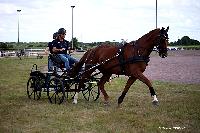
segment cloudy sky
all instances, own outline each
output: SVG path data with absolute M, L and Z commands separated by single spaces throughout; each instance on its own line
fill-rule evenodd
M 5 41 L 12 41 L 17 42 L 17 29 L 18 15 L 20 22 L 20 41 L 26 42 L 37 41 L 42 41 L 47 42 L 52 40 L 52 34 L 62 27 L 67 30 L 66 40 L 70 40 L 72 33 L 72 10 L 71 5 L 75 5 L 74 12 L 74 37 L 77 37 L 79 41 L 85 42 L 108 41 L 121 41 L 122 38 L 128 41 L 137 39 L 151 30 L 155 29 L 156 25 L 156 0 L 0 0 L 0 42 Z M 170 26 L 169 35 L 170 41 L 176 41 L 185 35 L 200 41 L 200 0 L 158 0 L 158 28 Z M 20 9 L 22 10 L 19 14 L 16 10 Z

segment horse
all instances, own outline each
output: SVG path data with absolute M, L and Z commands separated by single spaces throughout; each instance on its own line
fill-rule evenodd
M 104 97 L 104 103 L 105 105 L 109 104 L 109 96 L 104 88 L 104 84 L 109 80 L 112 74 L 121 75 L 125 75 L 129 77 L 124 89 L 118 99 L 118 106 L 119 108 L 124 99 L 131 85 L 138 79 L 148 86 L 150 93 L 151 97 L 153 98 L 152 102 L 155 106 L 159 104 L 156 93 L 151 83 L 147 77 L 143 73 L 148 65 L 148 63 L 150 60 L 150 55 L 155 46 L 161 58 L 167 57 L 168 34 L 169 27 L 165 28 L 161 28 L 157 28 L 151 31 L 144 35 L 140 38 L 138 40 L 127 43 L 121 46 L 110 46 L 106 44 L 101 45 L 87 51 L 80 60 L 74 67 L 71 73 L 73 76 L 79 73 L 81 68 L 85 63 L 85 72 L 82 73 L 81 78 L 79 84 L 79 89 L 84 86 L 84 81 L 89 78 L 93 72 L 97 69 L 101 72 L 103 76 L 101 77 L 99 83 L 98 81 L 98 86 L 100 90 Z M 74 97 L 73 103 L 77 103 L 78 93 L 76 93 Z

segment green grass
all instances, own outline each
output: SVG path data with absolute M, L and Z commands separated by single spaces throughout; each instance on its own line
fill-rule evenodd
M 177 47 L 190 48 L 200 48 L 200 45 L 190 45 L 186 46 L 177 46 Z
M 200 84 L 184 84 L 154 81 L 153 85 L 158 95 L 160 104 L 157 108 L 151 104 L 151 98 L 147 87 L 142 83 L 138 81 L 132 85 L 122 104 L 122 108 L 117 108 L 117 100 L 121 93 L 126 82 L 126 78 L 117 78 L 113 80 L 111 84 L 106 84 L 106 89 L 110 97 L 110 106 L 104 106 L 102 96 L 95 102 L 88 102 L 81 97 L 81 94 L 77 105 L 73 105 L 71 99 L 60 105 L 54 105 L 49 103 L 45 93 L 42 94 L 42 98 L 40 100 L 36 101 L 28 99 L 26 92 L 26 85 L 32 65 L 36 63 L 41 70 L 46 64 L 47 58 L 42 59 L 30 58 L 20 60 L 17 58 L 5 58 L 0 60 L 0 132 L 4 133 L 15 132 L 33 133 L 38 132 L 44 133 L 59 132 L 64 133 L 68 132 L 70 133 L 74 132 L 79 133 L 126 133 L 143 132 L 147 133 L 164 132 L 189 132 L 196 133 L 200 131 Z M 173 127 L 179 127 L 182 129 L 173 129 Z

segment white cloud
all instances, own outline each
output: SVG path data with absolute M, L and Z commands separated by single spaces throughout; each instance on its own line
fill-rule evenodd
M 13 0 L 0 0 L 0 15 L 1 19 L 0 24 L 0 41 L 17 41 L 17 9 L 21 9 L 20 22 L 20 39 L 23 41 L 51 41 L 52 35 L 58 28 L 63 27 L 67 29 L 67 39 L 71 39 L 71 5 L 75 5 L 74 12 L 74 36 L 78 38 L 79 40 L 84 42 L 114 40 L 120 41 L 122 38 L 130 40 L 134 40 L 137 39 L 146 33 L 155 28 L 155 0 L 116 0 L 44 0 L 36 0 L 32 1 L 24 0 L 18 0 L 17 2 Z M 200 2 L 197 0 L 158 0 L 158 27 L 163 27 L 170 26 L 169 35 L 170 41 L 174 41 L 178 38 L 186 35 L 192 38 L 200 40 L 199 32 L 200 28 L 198 13 L 200 10 Z

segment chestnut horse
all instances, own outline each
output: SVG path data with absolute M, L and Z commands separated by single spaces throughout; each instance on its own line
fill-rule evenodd
M 155 29 L 144 35 L 142 37 L 135 41 L 125 44 L 121 46 L 117 46 L 101 45 L 86 52 L 80 60 L 75 66 L 72 71 L 73 75 L 78 73 L 82 66 L 85 64 L 85 72 L 81 75 L 81 79 L 79 84 L 79 88 L 84 87 L 84 80 L 90 78 L 91 74 L 97 69 L 101 72 L 103 76 L 101 78 L 98 84 L 98 86 L 104 97 L 105 103 L 106 105 L 109 100 L 109 96 L 104 88 L 104 84 L 109 80 L 112 74 L 121 75 L 125 75 L 129 77 L 125 87 L 121 95 L 118 99 L 118 107 L 122 102 L 131 85 L 138 79 L 147 85 L 149 89 L 151 95 L 153 99 L 152 103 L 156 105 L 158 104 L 158 100 L 156 94 L 150 81 L 143 74 L 148 64 L 151 52 L 153 51 L 154 47 L 156 47 L 160 57 L 164 58 L 167 57 L 168 34 L 167 34 L 169 27 L 160 29 L 160 28 Z M 74 98 L 74 103 L 77 103 L 78 94 L 77 92 Z

